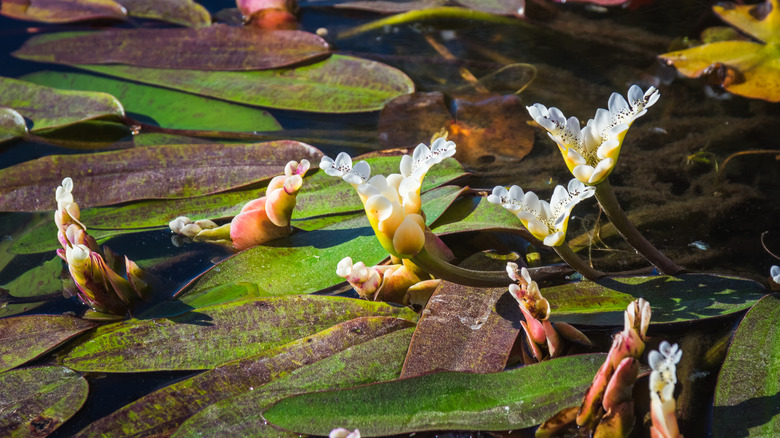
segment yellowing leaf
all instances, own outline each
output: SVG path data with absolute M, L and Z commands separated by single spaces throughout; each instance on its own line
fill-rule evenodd
M 777 10 L 780 6 L 780 0 L 767 0 L 765 3 L 757 5 L 735 5 L 731 4 L 717 5 L 713 7 L 714 12 L 722 19 L 728 23 L 759 40 L 766 42 L 780 42 L 780 11 Z

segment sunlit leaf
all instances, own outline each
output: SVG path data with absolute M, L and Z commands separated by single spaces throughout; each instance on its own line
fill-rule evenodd
M 419 0 L 397 1 L 371 0 L 360 1 L 344 0 L 333 5 L 335 8 L 352 9 L 371 11 L 381 13 L 393 13 L 406 12 L 415 10 L 442 6 L 447 3 L 447 0 Z
M 584 281 L 544 288 L 543 295 L 550 303 L 552 320 L 580 324 L 609 325 L 623 325 L 623 314 L 627 305 L 637 298 L 645 298 L 652 306 L 652 323 L 665 323 L 689 321 L 725 315 L 749 308 L 767 292 L 762 285 L 753 281 L 739 278 L 705 274 L 685 274 L 677 276 L 622 277 L 600 280 L 596 283 L 589 281 Z
M 462 6 L 472 9 L 495 14 L 510 15 L 519 17 L 524 15 L 525 6 L 526 0 L 456 0 L 456 3 Z
M 726 21 L 765 43 L 746 41 L 719 41 L 683 50 L 661 54 L 660 58 L 673 65 L 684 75 L 690 77 L 699 77 L 707 75 L 718 81 L 723 88 L 732 93 L 751 98 L 758 98 L 774 102 L 780 102 L 780 9 L 780 0 L 768 0 L 762 5 L 714 6 L 714 11 Z
M 125 20 L 127 11 L 117 2 L 110 0 L 4 0 L 0 5 L 0 14 L 17 19 L 50 23 L 62 23 L 98 19 L 110 19 Z
M 10 107 L 33 121 L 32 132 L 50 128 L 58 127 L 82 121 L 109 116 L 120 117 L 124 115 L 124 110 L 120 102 L 111 95 L 103 93 L 63 90 L 39 85 L 15 79 L 0 77 L 0 106 Z
M 207 9 L 198 3 L 192 0 L 118 0 L 119 3 L 126 8 L 129 15 L 135 17 L 160 20 L 190 27 L 196 27 L 207 26 L 211 24 L 211 17 Z
M 95 326 L 95 324 L 75 317 L 60 315 L 28 315 L 16 317 L 0 319 L 0 372 L 18 366 L 41 355 L 71 338 Z
M 208 369 L 236 359 L 248 357 L 310 335 L 344 321 L 365 316 L 394 316 L 412 320 L 417 316 L 410 310 L 381 303 L 336 297 L 312 295 L 248 299 L 201 308 L 179 316 L 142 320 L 135 319 L 100 327 L 91 334 L 88 340 L 72 348 L 62 359 L 63 364 L 76 370 L 110 372 L 128 372 L 166 370 Z
M 81 207 L 112 204 L 147 198 L 168 198 L 187 197 L 215 193 L 242 186 L 282 173 L 287 161 L 306 158 L 315 163 L 319 162 L 320 152 L 308 145 L 291 140 L 251 144 L 223 144 L 167 145 L 83 155 L 52 155 L 0 170 L 0 211 L 38 211 L 55 209 L 54 192 L 64 177 L 72 177 L 74 181 L 73 195 Z M 50 197 L 40 194 L 51 193 Z
M 482 374 L 445 372 L 338 391 L 310 393 L 284 399 L 265 412 L 264 417 L 273 424 L 302 434 L 327 435 L 335 427 L 358 428 L 364 436 L 391 435 L 430 430 L 508 430 L 529 427 L 540 423 L 562 408 L 577 404 L 605 357 L 602 353 L 559 358 L 500 373 Z
M 347 321 L 310 336 L 248 358 L 232 362 L 171 385 L 145 396 L 105 417 L 96 421 L 80 432 L 80 436 L 169 434 L 187 418 L 213 403 L 231 396 L 252 391 L 257 387 L 283 377 L 293 370 L 331 356 L 352 347 L 392 332 L 410 327 L 411 323 L 405 320 L 386 317 L 369 317 Z
M 390 333 L 357 345 L 314 363 L 300 368 L 270 383 L 213 404 L 190 418 L 172 435 L 181 437 L 193 434 L 249 437 L 262 435 L 263 429 L 270 427 L 262 415 L 262 409 L 285 397 L 306 392 L 338 389 L 398 378 L 414 328 L 409 328 Z
M 46 436 L 56 429 L 80 409 L 86 399 L 88 391 L 87 381 L 79 374 L 64 367 L 48 366 L 13 370 L 0 373 L 0 385 L 3 389 L 3 394 L 0 398 L 0 428 L 5 436 Z
M 780 430 L 780 399 L 780 329 L 777 323 L 780 317 L 780 298 L 776 295 L 768 295 L 761 300 L 747 313 L 737 329 L 727 356 L 719 375 L 715 394 L 712 431 L 715 437 L 730 437 L 739 436 L 746 437 L 775 436 Z
M 347 113 L 379 110 L 388 101 L 395 97 L 412 92 L 414 88 L 412 81 L 401 71 L 377 62 L 340 55 L 334 55 L 321 62 L 300 67 L 265 71 L 239 72 L 222 72 L 149 68 L 119 65 L 80 65 L 79 67 L 110 75 L 236 102 L 272 108 L 329 113 Z
M 342 283 L 343 279 L 336 275 L 336 267 L 339 261 L 348 256 L 364 262 L 368 266 L 375 265 L 387 257 L 387 253 L 380 245 L 368 223 L 367 219 L 363 216 L 335 224 L 319 230 L 294 234 L 289 237 L 271 242 L 270 246 L 258 246 L 241 252 L 219 263 L 183 289 L 184 293 L 194 293 L 226 283 L 239 282 L 247 282 L 254 283 L 262 293 L 273 295 L 308 294 Z
M 264 32 L 248 27 L 234 27 L 218 24 L 213 26 L 193 28 L 111 30 L 98 32 L 47 34 L 31 38 L 12 55 L 26 60 L 67 64 L 109 64 L 116 63 L 160 69 L 226 70 L 254 70 L 284 67 L 327 55 L 329 51 L 327 44 L 317 35 L 301 31 L 284 31 Z
M 23 116 L 13 109 L 5 107 L 0 107 L 0 143 L 9 140 L 25 136 L 27 133 L 26 123 Z
M 488 202 L 486 197 L 470 197 L 466 196 L 457 200 L 430 228 L 438 234 L 448 234 L 460 232 L 484 230 L 507 230 L 519 232 L 525 232 L 525 228 L 516 216 L 507 210 Z
M 65 89 L 89 91 L 100 91 L 108 93 L 119 99 L 130 116 L 144 122 L 149 118 L 157 125 L 167 128 L 206 131 L 274 131 L 282 128 L 270 114 L 263 110 L 171 90 L 87 74 L 55 72 L 38 72 L 22 77 L 27 81 L 42 85 Z
M 519 330 L 520 313 L 517 305 L 511 297 L 507 300 L 498 300 L 507 293 L 504 288 L 493 289 L 473 288 L 444 281 L 432 296 L 419 322 L 407 355 L 402 374 L 403 378 L 417 376 L 435 371 L 455 371 L 481 373 L 492 373 L 501 371 L 505 367 Z M 500 313 L 495 309 L 499 305 L 503 306 Z
M 23 298 L 30 302 L 12 304 L 8 304 L 0 308 L 0 317 L 9 316 L 27 311 L 39 306 L 54 295 L 59 295 L 63 288 L 63 282 L 61 275 L 64 269 L 62 259 L 55 255 L 52 260 L 22 273 L 17 277 L 2 286 L 12 297 Z M 56 232 L 51 237 L 56 241 Z

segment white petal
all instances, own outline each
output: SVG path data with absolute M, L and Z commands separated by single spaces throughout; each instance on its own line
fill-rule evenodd
M 401 159 L 399 169 L 400 167 L 400 172 L 402 176 L 407 177 L 411 175 L 412 171 L 412 162 L 413 162 L 411 157 L 407 155 L 403 155 Z
M 597 158 L 602 159 L 607 158 L 614 150 L 615 148 L 619 148 L 622 144 L 615 138 L 611 138 L 603 143 L 597 150 Z M 627 130 L 627 125 L 620 125 L 625 126 Z
M 544 237 L 543 243 L 548 246 L 558 246 L 562 244 L 564 240 L 565 235 L 561 232 L 557 232 Z
M 526 227 L 532 234 L 537 235 L 547 236 L 549 233 L 549 229 L 546 225 L 536 218 L 535 217 L 528 221 Z
M 452 141 L 448 141 L 443 138 L 437 138 L 431 145 L 431 153 L 435 159 L 439 162 L 446 158 L 453 156 L 456 152 L 456 144 Z
M 73 182 L 71 178 L 69 177 L 65 177 L 67 178 L 64 178 L 61 184 L 61 185 L 66 192 L 72 192 L 73 188 Z
M 598 182 L 608 174 L 614 166 L 615 162 L 610 157 L 599 162 L 587 182 L 592 184 Z
M 521 275 L 525 282 L 529 285 L 531 285 L 533 282 L 530 276 L 530 274 L 527 268 L 523 267 L 522 269 L 521 267 Z
M 583 182 L 588 183 L 595 169 L 591 166 L 583 164 L 577 166 L 572 170 L 572 174 L 579 180 Z
M 365 206 L 367 213 L 375 217 L 380 222 L 389 218 L 393 211 L 393 206 L 390 200 L 385 197 L 380 195 L 376 195 L 367 199 Z
M 350 274 L 352 270 L 353 264 L 351 257 L 345 257 L 338 263 L 336 273 L 341 277 L 346 278 Z
M 518 277 L 517 277 L 516 273 L 518 269 L 518 265 L 515 263 L 511 262 L 507 262 L 506 270 L 509 277 L 514 281 L 518 281 Z
M 572 162 L 578 165 L 581 165 L 586 164 L 586 159 L 578 152 L 572 148 L 567 149 L 567 159 Z
M 780 283 L 780 266 L 776 265 L 773 265 L 770 269 L 770 274 L 772 278 L 775 283 Z
M 614 113 L 626 112 L 630 111 L 630 105 L 623 96 L 618 93 L 612 93 L 608 102 L 608 106 L 609 112 Z
M 495 186 L 492 192 L 487 198 L 488 202 L 495 204 L 501 205 L 505 203 L 509 196 L 509 191 L 503 186 Z
M 628 101 L 632 103 L 632 106 L 634 105 L 633 102 L 638 102 L 636 101 L 644 100 L 644 93 L 638 85 L 634 84 L 629 89 L 627 94 L 628 98 Z M 655 89 L 651 87 L 648 91 Z
M 371 174 L 370 165 L 365 161 L 359 161 L 352 169 L 350 173 L 351 174 L 355 175 L 360 178 L 360 181 L 356 183 L 358 184 L 369 180 Z M 346 181 L 355 184 L 349 180 L 345 176 Z

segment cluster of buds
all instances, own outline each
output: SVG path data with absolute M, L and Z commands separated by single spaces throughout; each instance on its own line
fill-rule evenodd
M 411 156 L 405 154 L 400 161 L 400 174 L 392 174 L 388 176 L 376 175 L 372 177 L 369 164 L 364 161 L 359 162 L 353 167 L 351 157 L 345 153 L 340 153 L 335 160 L 328 157 L 323 157 L 319 167 L 329 175 L 340 177 L 355 188 L 361 200 L 370 223 L 380 243 L 392 256 L 403 259 L 411 258 L 422 251 L 425 241 L 426 224 L 422 214 L 420 193 L 423 179 L 428 170 L 434 165 L 455 154 L 455 143 L 439 137 L 432 143 L 430 148 L 423 144 L 418 145 Z
M 291 161 L 286 164 L 284 174 L 273 178 L 266 189 L 266 196 L 248 202 L 230 223 L 220 226 L 209 220 L 193 221 L 183 216 L 175 219 L 169 223 L 170 229 L 175 233 L 183 235 L 197 241 L 205 241 L 228 244 L 241 251 L 291 234 L 292 228 L 290 224 L 298 193 L 303 183 L 303 175 L 310 169 L 310 162 L 304 159 L 299 162 Z
M 564 339 L 586 345 L 591 345 L 590 340 L 582 333 L 571 325 L 559 322 L 554 325 L 549 321 L 550 311 L 549 302 L 542 296 L 537 283 L 531 279 L 528 270 L 524 267 L 519 270 L 517 264 L 509 262 L 506 268 L 509 277 L 517 283 L 509 284 L 509 293 L 518 301 L 520 309 L 524 316 L 525 321 L 520 321 L 526 335 L 530 358 L 524 350 L 525 363 L 539 362 L 547 358 L 552 358 L 560 356 L 564 347 Z
M 360 430 L 356 429 L 353 431 L 343 428 L 337 428 L 332 430 L 329 434 L 329 438 L 361 438 Z
M 565 409 L 541 425 L 536 434 L 537 437 L 555 436 L 565 430 L 576 427 L 590 432 L 595 436 L 628 436 L 634 424 L 634 405 L 632 395 L 633 387 L 638 375 L 639 365 L 638 361 L 645 349 L 646 332 L 649 326 L 651 311 L 649 303 L 641 298 L 630 303 L 625 314 L 625 329 L 614 337 L 612 346 L 604 363 L 598 371 L 579 408 L 574 407 Z
M 108 315 L 123 316 L 138 302 L 146 298 L 150 291 L 149 281 L 150 277 L 133 262 L 126 257 L 118 257 L 106 247 L 101 250 L 94 238 L 87 234 L 86 228 L 80 221 L 80 209 L 72 196 L 73 184 L 71 178 L 65 178 L 56 190 L 57 211 L 55 213 L 55 222 L 58 228 L 58 239 L 63 248 L 57 250 L 57 254 L 67 262 L 70 274 L 78 289 L 78 296 L 83 303 L 90 306 L 93 311 Z M 116 272 L 125 272 L 125 278 Z
M 648 361 L 652 369 L 649 380 L 651 403 L 651 418 L 652 422 L 651 433 L 651 438 L 681 438 L 676 416 L 676 404 L 673 393 L 677 382 L 676 371 L 676 364 L 680 361 L 682 353 L 677 344 L 671 345 L 667 341 L 662 341 L 659 347 L 659 351 L 651 351 L 648 356 Z
M 423 307 L 442 280 L 434 279 L 412 266 L 403 263 L 368 267 L 362 262 L 354 263 L 349 256 L 340 261 L 337 267 L 337 274 L 346 279 L 358 294 L 364 299 L 386 301 Z

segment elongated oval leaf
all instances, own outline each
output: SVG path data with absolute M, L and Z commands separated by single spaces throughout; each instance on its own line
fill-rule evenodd
M 9 140 L 25 136 L 27 133 L 26 123 L 23 116 L 13 109 L 5 107 L 0 107 L 0 143 Z
M 15 367 L 41 355 L 76 335 L 85 331 L 95 326 L 95 324 L 78 318 L 61 315 L 28 315 L 19 317 L 0 319 L 0 372 Z
M 33 309 L 41 305 L 47 300 L 57 295 L 61 296 L 64 282 L 61 277 L 64 269 L 63 260 L 59 257 L 54 255 L 53 259 L 22 273 L 17 277 L 1 286 L 8 291 L 10 296 L 14 298 L 22 298 L 27 302 L 19 303 L 10 303 L 0 308 L 0 317 L 6 317 Z
M 583 281 L 543 289 L 542 294 L 551 303 L 551 320 L 582 324 L 609 325 L 623 325 L 623 313 L 627 305 L 634 300 L 641 297 L 650 302 L 652 309 L 652 323 L 665 323 L 689 321 L 725 315 L 749 308 L 766 293 L 763 286 L 754 281 L 740 278 L 705 274 L 685 274 L 674 277 L 669 276 L 631 277 L 598 280 L 598 283 Z
M 282 129 L 279 123 L 266 111 L 259 109 L 152 86 L 91 75 L 75 73 L 51 72 L 36 72 L 22 78 L 37 84 L 64 89 L 107 92 L 119 99 L 130 117 L 136 118 L 140 115 L 153 120 L 157 125 L 167 128 L 206 131 L 274 131 Z
M 0 373 L 0 385 L 3 389 L 3 394 L 0 398 L 0 428 L 5 436 L 46 436 L 56 429 L 80 409 L 87 397 L 88 385 L 85 379 L 79 374 L 66 368 L 57 366 L 48 366 L 13 370 Z
M 74 181 L 74 197 L 81 207 L 119 203 L 138 199 L 187 197 L 219 192 L 249 184 L 282 173 L 287 161 L 306 158 L 317 163 L 321 152 L 310 146 L 294 140 L 251 144 L 222 144 L 167 145 L 84 155 L 52 155 L 0 170 L 0 211 L 39 211 L 56 209 L 54 193 L 64 177 L 72 177 Z M 41 196 L 48 193 L 52 196 Z
M 119 3 L 126 8 L 129 16 L 151 19 L 156 19 L 185 26 L 196 27 L 207 26 L 211 24 L 211 17 L 207 9 L 196 2 L 192 0 L 118 0 Z
M 117 2 L 110 0 L 4 0 L 0 5 L 0 13 L 11 18 L 50 23 L 64 23 L 96 19 L 115 19 L 122 20 L 126 18 L 126 10 Z
M 268 427 L 267 422 L 262 415 L 262 409 L 285 397 L 306 392 L 339 389 L 398 378 L 414 328 L 408 328 L 384 335 L 354 346 L 312 364 L 300 368 L 270 383 L 216 403 L 193 416 L 178 428 L 173 436 L 186 436 L 193 434 L 220 436 L 258 436 L 263 429 Z
M 104 93 L 63 90 L 39 85 L 15 79 L 0 77 L 0 106 L 10 107 L 33 121 L 33 131 L 59 127 L 87 120 L 110 116 L 120 117 L 124 115 L 124 110 L 120 102 L 111 95 Z
M 484 230 L 508 230 L 523 233 L 527 233 L 519 219 L 509 211 L 497 205 L 489 203 L 485 197 L 463 197 L 455 202 L 431 227 L 433 231 L 442 235 L 462 232 Z
M 303 394 L 282 400 L 264 413 L 265 418 L 272 423 L 294 432 L 316 435 L 326 435 L 335 427 L 358 428 L 363 436 L 391 435 L 429 430 L 507 430 L 529 427 L 540 423 L 562 408 L 578 404 L 605 356 L 600 353 L 559 358 L 501 373 L 481 374 L 445 372 L 344 390 Z
M 101 327 L 91 334 L 89 340 L 76 346 L 63 357 L 63 364 L 77 370 L 111 372 L 126 372 L 164 370 L 207 369 L 234 360 L 250 356 L 312 334 L 347 320 L 364 316 L 395 316 L 413 319 L 417 316 L 410 310 L 384 304 L 337 297 L 319 296 L 290 296 L 244 300 L 202 308 L 179 316 L 146 320 L 132 320 Z
M 387 253 L 378 242 L 364 215 L 354 219 L 345 221 L 314 231 L 295 234 L 289 237 L 272 242 L 272 246 L 258 246 L 241 252 L 232 257 L 221 262 L 198 278 L 177 294 L 197 292 L 223 284 L 237 282 L 253 282 L 261 292 L 273 295 L 308 294 L 342 283 L 343 279 L 336 275 L 336 267 L 339 261 L 348 256 L 364 262 L 368 266 L 375 265 L 387 257 Z
M 412 324 L 405 320 L 388 317 L 366 317 L 347 321 L 310 336 L 248 358 L 232 362 L 163 388 L 144 397 L 93 423 L 80 432 L 79 436 L 130 435 L 166 435 L 190 416 L 213 403 L 228 397 L 251 391 L 255 388 L 281 377 L 298 368 L 328 357 L 346 349 L 394 331 L 407 328 Z
M 502 310 L 501 315 L 495 309 L 500 298 L 505 295 L 506 290 L 501 288 L 491 289 L 476 288 L 459 285 L 444 281 L 431 297 L 417 327 L 405 361 L 402 376 L 404 378 L 417 376 L 435 371 L 455 371 L 481 373 L 492 373 L 501 371 L 505 367 L 519 330 L 520 313 L 514 300 L 501 300 Z
M 758 302 L 746 315 L 737 329 L 727 356 L 719 375 L 715 395 L 713 421 L 713 435 L 717 437 L 741 437 L 777 436 L 780 431 L 780 330 L 777 323 L 780 318 L 780 298 L 776 295 L 768 295 Z
M 414 86 L 411 80 L 399 70 L 377 62 L 340 55 L 334 55 L 324 61 L 306 66 L 268 71 L 238 72 L 215 72 L 191 70 L 162 69 L 117 65 L 79 65 L 79 67 L 106 74 L 235 102 L 272 108 L 325 113 L 344 113 L 373 111 L 381 109 L 385 103 L 400 95 L 414 92 Z
M 250 27 L 233 27 L 220 24 L 214 26 L 194 28 L 111 30 L 99 32 L 50 34 L 31 38 L 12 55 L 27 60 L 67 64 L 109 64 L 116 63 L 163 69 L 219 70 L 255 70 L 284 67 L 315 58 L 326 56 L 329 49 L 324 40 L 315 34 L 293 30 L 263 31 Z

